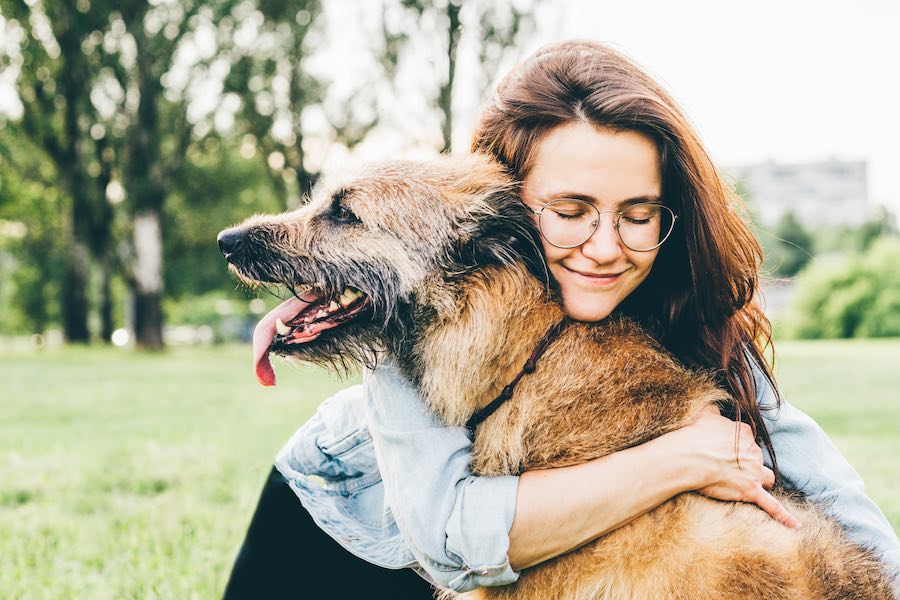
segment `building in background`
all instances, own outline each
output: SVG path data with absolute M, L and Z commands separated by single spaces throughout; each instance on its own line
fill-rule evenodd
M 729 174 L 734 177 L 761 224 L 772 227 L 786 213 L 791 212 L 809 229 L 838 226 L 858 227 L 872 218 L 872 208 L 868 199 L 867 165 L 866 161 L 843 161 L 834 159 L 818 162 L 799 164 L 786 164 L 767 162 L 728 169 Z

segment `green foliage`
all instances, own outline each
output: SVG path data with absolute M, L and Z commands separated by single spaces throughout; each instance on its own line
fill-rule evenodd
M 205 294 L 191 295 L 179 301 L 169 299 L 164 303 L 167 321 L 174 323 L 195 326 L 212 326 L 224 317 L 252 318 L 253 314 L 249 306 L 249 298 L 240 298 L 238 294 L 219 291 L 214 291 Z
M 236 279 L 229 271 L 216 243 L 216 236 L 221 230 L 233 225 L 256 213 L 275 213 L 285 209 L 285 200 L 273 188 L 264 166 L 258 160 L 247 160 L 240 157 L 234 148 L 226 146 L 216 138 L 210 138 L 198 149 L 191 153 L 183 166 L 173 179 L 171 193 L 166 207 L 164 227 L 166 232 L 164 254 L 166 263 L 165 286 L 167 297 L 180 300 L 191 294 L 204 294 L 215 290 L 228 291 L 234 289 Z
M 874 217 L 860 226 L 854 227 L 845 227 L 828 228 L 815 231 L 814 240 L 815 254 L 822 254 L 832 252 L 847 252 L 852 253 L 865 251 L 877 240 L 882 236 L 893 235 L 898 232 L 893 215 L 884 208 L 880 208 Z
M 900 238 L 884 236 L 872 243 L 868 250 L 842 258 L 833 256 L 818 257 L 797 279 L 796 297 L 791 316 L 786 322 L 786 334 L 802 338 L 836 338 L 900 336 L 900 263 Z
M 281 298 L 264 292 L 258 295 L 248 290 L 237 290 L 221 291 L 217 290 L 202 294 L 188 295 L 178 300 L 169 298 L 164 301 L 163 306 L 165 313 L 166 322 L 175 325 L 185 325 L 197 328 L 208 328 L 215 342 L 243 340 L 250 340 L 254 328 L 260 317 L 281 302 Z
M 785 277 L 791 277 L 797 274 L 812 258 L 813 238 L 809 231 L 799 222 L 793 212 L 787 212 L 780 219 L 774 230 L 774 242 L 767 245 L 766 265 L 772 265 L 773 274 Z
M 0 258 L 5 257 L 0 292 L 3 309 L 0 313 L 0 335 L 25 334 L 42 331 L 58 322 L 60 315 L 59 295 L 66 249 L 63 215 L 67 203 L 60 190 L 54 183 L 56 175 L 53 165 L 41 152 L 14 135 L 10 128 L 0 129 L 0 145 L 7 160 L 0 161 L 0 220 L 8 224 L 0 233 Z

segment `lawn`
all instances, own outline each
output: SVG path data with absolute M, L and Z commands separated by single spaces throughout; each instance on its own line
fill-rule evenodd
M 218 598 L 274 452 L 324 397 L 344 384 L 317 370 L 277 364 L 280 386 L 267 389 L 259 387 L 251 375 L 249 347 L 218 347 L 199 349 L 178 348 L 156 356 L 111 349 L 66 348 L 24 352 L 0 351 L 0 596 L 7 598 Z M 870 495 L 883 507 L 896 529 L 900 527 L 900 377 L 900 340 L 864 342 L 782 343 L 779 348 L 779 373 L 787 398 L 814 416 L 865 478 Z

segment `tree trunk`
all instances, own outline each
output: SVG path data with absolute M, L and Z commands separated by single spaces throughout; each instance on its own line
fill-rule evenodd
M 93 253 L 97 260 L 100 278 L 100 293 L 99 306 L 100 328 L 100 338 L 103 343 L 107 344 L 111 343 L 111 337 L 115 327 L 113 316 L 113 307 L 111 293 L 111 283 L 113 275 L 113 261 L 110 250 L 112 233 L 113 208 L 107 198 L 106 190 L 112 179 L 112 167 L 111 160 L 105 155 L 109 146 L 105 137 L 95 141 L 95 158 L 101 166 L 101 171 L 95 182 L 95 192 L 99 200 L 92 234 L 93 242 Z
M 135 120 L 132 124 L 126 170 L 133 211 L 134 253 L 134 308 L 135 340 L 138 347 L 151 350 L 163 349 L 163 317 L 161 304 L 163 288 L 163 253 L 161 219 L 166 194 L 165 177 L 167 170 L 161 152 L 160 108 L 159 104 L 162 91 L 159 74 L 153 71 L 153 61 L 144 32 L 141 18 L 135 21 L 133 33 L 137 47 L 138 85 L 140 98 Z
M 295 128 L 296 141 L 294 150 L 295 149 L 297 160 L 294 166 L 296 177 L 296 181 L 298 188 L 298 197 L 302 199 L 311 193 L 312 188 L 315 183 L 316 176 L 305 168 L 304 162 L 305 156 L 302 146 L 303 137 L 299 126 Z
M 84 82 L 79 80 L 78 56 L 80 52 L 75 33 L 71 30 L 67 12 L 63 12 L 57 35 L 63 60 L 60 79 L 65 100 L 63 119 L 64 138 L 57 161 L 71 199 L 70 212 L 67 219 L 69 248 L 65 267 L 64 284 L 61 297 L 64 337 L 69 342 L 86 343 L 90 341 L 88 322 L 89 303 L 87 290 L 91 261 L 90 247 L 92 202 L 89 193 L 85 171 L 87 161 L 80 149 L 81 133 L 79 123 L 80 112 L 84 101 Z
M 438 101 L 442 114 L 442 125 L 443 145 L 442 152 L 450 152 L 452 145 L 452 94 L 454 82 L 457 51 L 461 26 L 459 15 L 461 5 L 450 0 L 447 6 L 447 15 L 449 20 L 447 53 L 448 61 L 448 69 L 446 82 L 441 86 Z
M 63 326 L 64 336 L 67 342 L 86 343 L 90 341 L 90 336 L 88 326 L 88 311 L 87 282 L 90 264 L 90 260 L 87 245 L 78 239 L 77 235 L 73 235 L 70 241 L 64 278 L 64 285 L 61 295 Z
M 161 305 L 163 284 L 162 273 L 162 241 L 159 210 L 146 210 L 135 215 L 133 222 L 135 255 L 134 274 L 135 290 L 134 317 L 135 337 L 137 345 L 145 349 L 158 350 L 163 348 L 162 326 L 163 318 Z
M 100 315 L 100 333 L 101 341 L 106 344 L 111 343 L 112 334 L 114 330 L 113 308 L 111 290 L 111 279 L 112 277 L 109 257 L 105 255 L 100 262 L 100 275 L 101 279 L 100 294 L 100 303 L 99 307 Z

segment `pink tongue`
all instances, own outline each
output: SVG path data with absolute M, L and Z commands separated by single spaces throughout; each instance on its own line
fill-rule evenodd
M 310 304 L 292 296 L 262 318 L 255 328 L 253 336 L 253 348 L 254 368 L 257 380 L 264 386 L 274 386 L 276 382 L 276 376 L 269 359 L 269 349 L 276 333 L 275 321 L 279 318 L 286 323 Z

